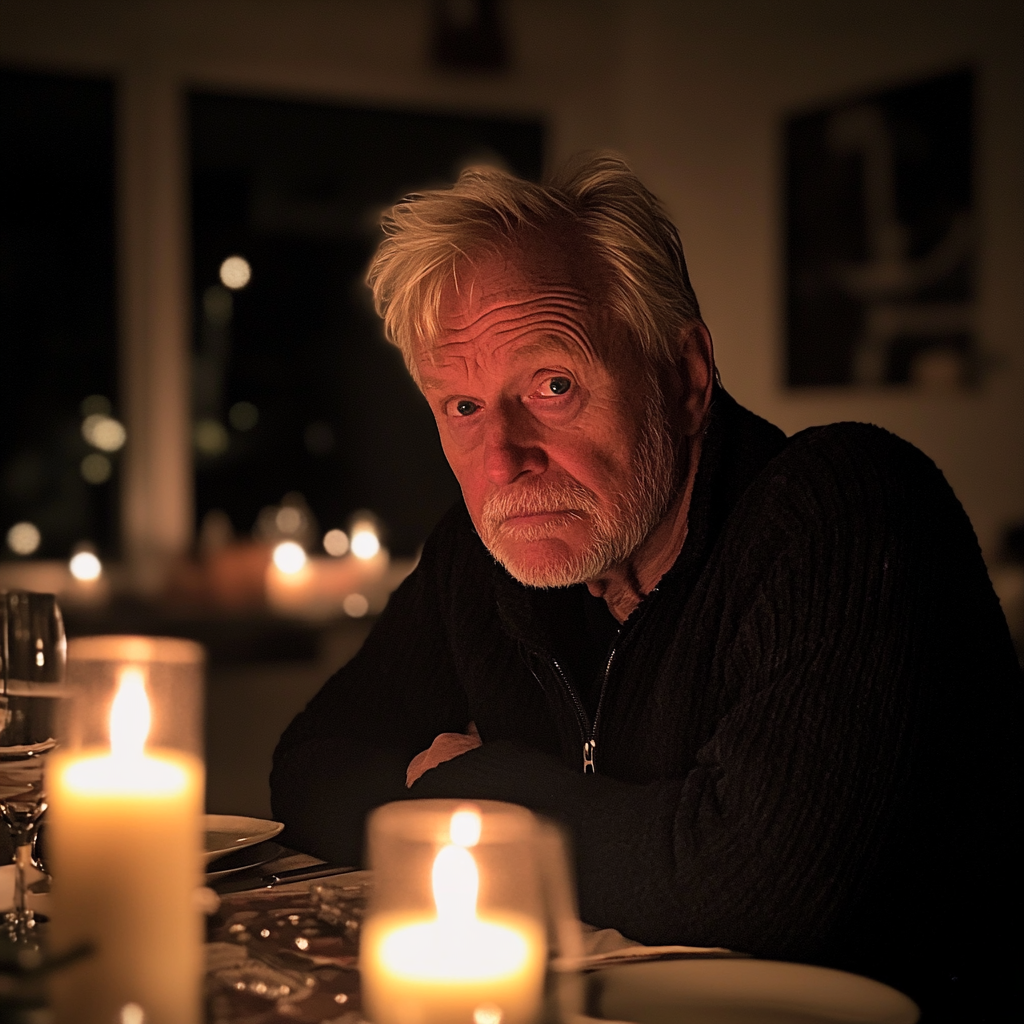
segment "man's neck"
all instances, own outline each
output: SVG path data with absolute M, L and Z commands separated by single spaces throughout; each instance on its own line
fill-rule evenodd
M 681 551 L 687 535 L 690 503 L 700 457 L 702 434 L 698 433 L 690 442 L 686 478 L 666 514 L 643 542 L 628 559 L 611 567 L 601 576 L 587 584 L 590 594 L 604 599 L 612 615 L 621 623 L 625 622 L 646 595 L 652 591 L 664 575 L 675 563 Z

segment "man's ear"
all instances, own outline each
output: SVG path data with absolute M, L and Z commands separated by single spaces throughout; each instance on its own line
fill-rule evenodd
M 699 322 L 686 325 L 680 331 L 678 356 L 675 364 L 676 383 L 676 399 L 681 429 L 685 436 L 694 436 L 703 428 L 711 400 L 714 378 L 714 360 L 712 339 L 705 325 Z

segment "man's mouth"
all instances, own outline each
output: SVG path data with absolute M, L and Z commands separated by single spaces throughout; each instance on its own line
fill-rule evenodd
M 582 511 L 574 509 L 544 509 L 540 510 L 524 511 L 517 512 L 504 518 L 501 522 L 502 527 L 531 526 L 570 520 L 582 519 Z

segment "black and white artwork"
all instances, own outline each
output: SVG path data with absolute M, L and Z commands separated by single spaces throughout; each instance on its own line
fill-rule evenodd
M 974 87 L 972 71 L 961 70 L 792 116 L 786 124 L 787 286 L 787 383 L 791 386 L 879 386 L 964 387 L 976 384 L 979 376 L 975 297 L 976 226 L 972 198 L 972 131 Z

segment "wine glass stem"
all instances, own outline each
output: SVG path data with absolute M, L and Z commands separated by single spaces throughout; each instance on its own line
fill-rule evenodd
M 31 842 L 16 846 L 14 859 L 15 865 L 14 909 L 18 920 L 23 922 L 26 918 L 27 902 L 27 872 L 32 863 L 32 849 Z

